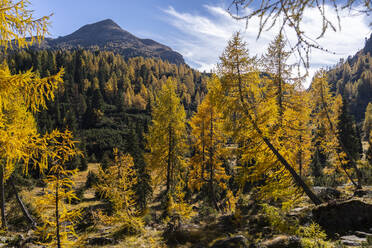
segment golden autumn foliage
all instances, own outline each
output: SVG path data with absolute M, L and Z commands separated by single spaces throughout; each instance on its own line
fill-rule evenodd
M 0 66 L 0 158 L 2 162 L 1 167 L 1 202 L 2 224 L 5 228 L 6 224 L 5 214 L 4 185 L 5 181 L 10 177 L 15 168 L 16 164 L 22 163 L 25 167 L 25 171 L 30 160 L 35 160 L 35 149 L 38 149 L 35 142 L 41 139 L 37 133 L 36 126 L 32 113 L 37 111 L 41 108 L 45 108 L 47 100 L 53 100 L 54 96 L 53 92 L 62 82 L 63 69 L 56 75 L 44 78 L 40 78 L 37 74 L 29 70 L 23 73 L 12 74 L 4 61 Z M 47 31 L 49 17 L 45 16 L 38 19 L 33 17 L 33 12 L 28 9 L 30 3 L 26 0 L 15 1 L 11 0 L 2 0 L 0 3 L 0 31 L 1 37 L 0 44 L 3 48 L 5 52 L 8 47 L 13 47 L 22 48 L 33 44 L 36 40 L 40 42 L 43 38 Z M 45 168 L 47 160 L 43 163 L 37 162 L 36 165 L 40 165 L 40 168 Z
M 168 79 L 159 92 L 152 113 L 152 122 L 149 128 L 149 132 L 146 136 L 147 146 L 150 152 L 147 156 L 147 165 L 153 172 L 153 179 L 155 182 L 160 182 L 166 179 L 167 191 L 172 191 L 176 184 L 180 176 L 181 169 L 184 167 L 184 156 L 186 128 L 185 124 L 186 120 L 186 115 L 184 109 L 176 92 L 176 84 L 172 79 Z
M 222 114 L 217 107 L 215 99 L 213 99 L 216 90 L 212 87 L 215 87 L 214 81 L 217 80 L 214 76 L 209 83 L 209 92 L 198 107 L 197 114 L 196 112 L 190 121 L 192 142 L 193 142 L 192 146 L 194 153 L 190 160 L 190 186 L 198 191 L 202 189 L 206 190 L 208 200 L 207 203 L 217 209 L 221 209 L 226 205 L 221 196 L 224 193 L 229 196 L 226 197 L 227 201 L 234 197 L 227 184 L 230 177 L 227 173 L 226 168 L 222 165 L 228 159 L 226 145 L 227 141 L 227 137 L 224 132 Z
M 311 90 L 312 102 L 314 111 L 313 116 L 313 125 L 316 127 L 322 127 L 324 131 L 324 135 L 319 139 L 321 148 L 328 154 L 330 154 L 332 158 L 332 166 L 325 169 L 326 174 L 331 174 L 338 170 L 343 171 L 347 177 L 357 188 L 361 186 L 361 176 L 355 160 L 348 152 L 345 146 L 338 136 L 337 126 L 343 103 L 340 95 L 334 96 L 331 92 L 327 79 L 327 75 L 324 70 L 320 70 L 315 76 L 311 86 Z M 355 171 L 358 178 L 358 182 L 355 182 L 351 175 Z M 351 164 L 351 168 L 347 168 L 347 164 Z
M 41 150 L 45 159 L 51 161 L 51 166 L 47 178 L 45 182 L 47 186 L 44 190 L 44 194 L 36 199 L 36 203 L 43 225 L 38 227 L 36 232 L 39 236 L 42 244 L 52 247 L 73 247 L 77 238 L 74 227 L 74 223 L 79 219 L 81 214 L 79 210 L 71 210 L 65 202 L 70 202 L 74 199 L 78 199 L 73 189 L 74 181 L 70 178 L 77 173 L 77 170 L 70 170 L 65 168 L 65 164 L 75 156 L 82 154 L 76 147 L 76 144 L 70 131 L 60 132 L 55 129 L 52 133 L 47 134 L 43 137 L 46 145 L 45 149 Z
M 219 105 L 222 109 L 226 123 L 226 129 L 233 134 L 234 140 L 238 145 L 241 155 L 240 161 L 241 171 L 247 171 L 246 175 L 251 182 L 263 180 L 266 182 L 260 186 L 261 196 L 265 198 L 280 198 L 289 200 L 297 198 L 295 192 L 299 193 L 298 189 L 302 189 L 316 204 L 321 203 L 299 175 L 300 165 L 304 166 L 304 160 L 308 160 L 308 156 L 310 142 L 308 124 L 310 108 L 303 99 L 307 97 L 305 92 L 298 83 L 289 84 L 276 80 L 276 74 L 266 77 L 261 76 L 258 60 L 250 57 L 246 45 L 241 39 L 238 32 L 229 42 L 220 59 L 219 69 L 220 81 L 220 101 Z M 280 92 L 278 88 L 278 82 L 282 83 Z
M 112 203 L 114 213 L 110 216 L 107 216 L 100 214 L 102 220 L 107 223 L 118 223 L 122 225 L 122 227 L 127 229 L 126 231 L 130 233 L 137 233 L 142 231 L 143 225 L 142 218 L 138 217 L 139 213 L 137 210 L 137 201 L 134 188 L 138 181 L 134 165 L 133 158 L 129 155 L 124 155 L 115 148 L 114 151 L 114 162 L 105 171 L 100 167 L 98 176 L 99 182 L 96 188 L 101 197 L 108 199 Z

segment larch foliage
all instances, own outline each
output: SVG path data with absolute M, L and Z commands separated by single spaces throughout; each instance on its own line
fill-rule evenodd
M 221 79 L 221 90 L 220 105 L 227 123 L 227 127 L 232 132 L 241 152 L 241 165 L 254 163 L 249 168 L 249 180 L 254 181 L 264 180 L 265 184 L 261 188 L 262 196 L 274 198 L 280 197 L 289 201 L 295 198 L 293 193 L 302 191 L 316 204 L 322 203 L 299 175 L 299 148 L 307 151 L 309 142 L 303 142 L 309 139 L 303 135 L 306 133 L 309 108 L 302 100 L 307 95 L 297 84 L 285 85 L 283 81 L 283 97 L 287 98 L 288 105 L 284 100 L 281 109 L 278 100 L 279 92 L 272 77 L 262 77 L 257 59 L 249 57 L 248 49 L 237 32 L 229 42 L 220 59 L 219 72 Z
M 214 97 L 217 89 L 214 89 L 217 78 L 214 77 L 210 80 L 208 93 L 203 101 L 198 107 L 197 111 L 191 119 L 190 121 L 192 142 L 192 147 L 194 154 L 190 160 L 190 180 L 191 187 L 199 191 L 204 190 L 207 197 L 207 203 L 218 210 L 222 210 L 223 206 L 229 205 L 227 203 L 233 195 L 230 191 L 227 184 L 230 177 L 227 173 L 226 169 L 223 165 L 228 157 L 226 145 L 227 137 L 223 129 L 223 123 L 222 114 L 217 107 Z M 229 197 L 226 198 L 226 202 L 222 202 L 222 193 L 229 194 Z
M 63 68 L 55 75 L 43 78 L 40 78 L 37 73 L 31 71 L 31 69 L 25 72 L 13 74 L 10 71 L 6 63 L 2 62 L 0 66 L 0 142 L 1 176 L 0 174 L 1 198 L 2 226 L 6 227 L 5 210 L 4 187 L 5 180 L 8 180 L 15 168 L 16 164 L 24 164 L 25 172 L 29 161 L 35 159 L 35 154 L 34 150 L 40 137 L 37 133 L 35 122 L 32 114 L 40 109 L 46 107 L 46 101 L 54 99 L 54 91 L 62 82 Z M 1 37 L 0 44 L 5 52 L 8 47 L 24 48 L 42 40 L 47 31 L 49 16 L 45 16 L 40 18 L 34 18 L 32 11 L 28 9 L 30 3 L 26 0 L 15 1 L 11 0 L 0 0 L 0 31 Z M 42 169 L 47 168 L 47 161 L 40 162 L 35 161 L 38 166 Z
M 165 180 L 166 191 L 165 192 L 165 215 L 178 215 L 182 218 L 187 218 L 191 212 L 191 208 L 184 200 L 184 193 L 181 189 L 185 187 L 186 183 L 185 178 L 185 163 L 184 156 L 186 148 L 185 138 L 186 136 L 186 116 L 184 108 L 177 94 L 177 85 L 175 81 L 169 78 L 158 93 L 152 113 L 152 122 L 149 128 L 149 132 L 146 136 L 147 148 L 150 152 L 146 155 L 147 165 L 152 172 L 152 179 L 154 184 L 157 185 Z
M 315 76 L 312 82 L 311 89 L 313 108 L 314 124 L 317 126 L 323 126 L 325 130 L 325 134 L 320 142 L 321 146 L 327 153 L 332 155 L 334 167 L 330 167 L 325 171 L 329 174 L 334 172 L 336 170 L 342 170 L 350 181 L 353 183 L 356 188 L 361 188 L 361 175 L 354 158 L 349 153 L 345 145 L 341 139 L 339 139 L 337 127 L 342 107 L 342 99 L 340 95 L 334 96 L 331 92 L 327 79 L 327 75 L 324 70 L 320 70 Z M 358 180 L 357 182 L 352 178 L 352 174 L 353 170 L 357 176 Z M 347 164 L 351 164 L 351 168 L 347 168 Z
M 166 180 L 167 192 L 173 190 L 177 182 L 181 170 L 184 166 L 184 161 L 183 157 L 185 148 L 186 122 L 186 115 L 179 98 L 176 93 L 177 87 L 176 82 L 171 79 L 168 79 L 159 92 L 155 102 L 152 113 L 152 122 L 149 128 L 148 134 L 146 135 L 147 147 L 150 152 L 147 155 L 147 165 L 153 172 L 153 179 L 155 183 Z
M 143 222 L 138 216 L 136 195 L 134 189 L 134 188 L 138 181 L 134 164 L 133 159 L 130 155 L 120 153 L 116 147 L 113 151 L 114 155 L 114 163 L 104 170 L 100 166 L 98 175 L 99 181 L 96 187 L 97 192 L 104 198 L 109 200 L 111 202 L 113 209 L 113 215 L 107 216 L 100 214 L 102 220 L 107 223 L 119 223 L 130 232 L 135 233 L 141 231 L 143 226 Z
M 75 232 L 74 225 L 81 216 L 80 210 L 72 209 L 66 202 L 70 203 L 74 199 L 78 199 L 73 189 L 74 183 L 71 177 L 76 174 L 77 170 L 72 170 L 66 169 L 66 163 L 76 156 L 81 155 L 81 153 L 76 147 L 76 143 L 73 139 L 72 133 L 68 130 L 61 132 L 54 130 L 53 132 L 44 136 L 42 142 L 46 145 L 45 149 L 39 151 L 44 154 L 45 158 L 51 161 L 51 165 L 45 182 L 47 186 L 44 190 L 44 194 L 36 199 L 37 209 L 43 224 L 37 227 L 36 233 L 40 238 L 40 243 L 52 247 L 75 247 L 78 237 Z

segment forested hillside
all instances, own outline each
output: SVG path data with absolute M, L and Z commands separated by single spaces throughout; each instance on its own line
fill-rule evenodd
M 365 111 L 368 104 L 372 98 L 372 60 L 371 56 L 372 52 L 372 34 L 371 37 L 365 41 L 365 47 L 353 56 L 349 56 L 346 60 L 342 60 L 332 69 L 328 72 L 329 76 L 329 81 L 332 86 L 332 90 L 338 94 L 340 94 L 349 101 L 350 106 L 350 110 L 358 123 L 364 120 Z
M 316 72 L 309 89 L 304 88 L 302 77 L 290 61 L 295 51 L 300 57 L 302 65 L 306 65 L 311 48 L 320 48 L 303 32 L 301 26 L 305 10 L 316 6 L 323 18 L 323 35 L 331 24 L 324 14 L 324 4 L 300 0 L 288 3 L 263 1 L 250 16 L 234 18 L 249 20 L 253 15 L 261 18 L 258 34 L 265 28 L 271 29 L 282 18 L 281 27 L 261 57 L 253 56 L 242 32 L 234 32 L 220 56 L 214 74 L 201 73 L 180 62 L 170 63 L 152 52 L 172 51 L 152 40 L 141 40 L 131 35 L 109 20 L 85 26 L 72 34 L 55 40 L 61 46 L 36 48 L 47 32 L 50 16 L 35 19 L 27 1 L 0 0 L 1 65 L 0 70 L 0 247 L 63 248 L 97 247 L 202 248 L 345 248 L 349 246 L 367 247 L 372 245 L 372 105 L 371 100 L 371 38 L 356 56 L 338 64 L 332 71 L 320 70 Z M 298 42 L 293 48 L 286 38 L 286 24 L 297 33 Z M 253 1 L 235 0 L 231 6 L 245 9 Z M 362 142 L 360 123 L 366 105 L 366 116 L 363 126 L 365 142 Z M 129 44 L 135 53 L 125 55 L 121 49 Z M 206 25 L 214 33 L 214 28 L 202 18 L 197 21 Z M 111 41 L 124 41 L 126 36 L 133 43 L 116 43 Z M 338 2 L 330 1 L 337 13 Z M 182 19 L 189 19 L 189 14 L 179 14 Z M 362 0 L 368 9 L 370 0 Z M 134 55 L 145 51 L 144 57 Z M 357 116 L 359 123 L 355 122 L 352 114 Z M 176 13 L 170 6 L 168 12 Z M 95 46 L 97 41 L 104 45 Z
M 177 83 L 177 91 L 189 117 L 194 112 L 206 93 L 206 80 L 208 76 L 197 71 L 184 64 L 177 65 L 158 59 L 136 57 L 126 61 L 121 55 L 106 51 L 94 52 L 83 50 L 64 51 L 46 50 L 25 50 L 8 54 L 8 64 L 13 72 L 24 71 L 32 69 L 42 77 L 54 75 L 62 66 L 65 70 L 63 87 L 57 91 L 55 101 L 48 102 L 48 109 L 37 113 L 37 122 L 42 133 L 58 128 L 63 129 L 68 128 L 82 141 L 83 149 L 87 151 L 88 159 L 93 157 L 93 161 L 100 161 L 103 155 L 107 151 L 111 152 L 114 147 L 126 151 L 131 148 L 133 152 L 142 153 L 143 147 L 143 133 L 147 131 L 152 107 L 157 93 L 168 77 L 172 77 Z M 133 148 L 133 144 L 128 143 L 137 140 L 139 147 Z

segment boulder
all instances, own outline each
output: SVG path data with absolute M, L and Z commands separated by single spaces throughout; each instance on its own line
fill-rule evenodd
M 370 233 L 359 231 L 357 231 L 353 234 L 356 234 L 354 235 L 360 238 L 364 238 L 371 237 L 372 239 L 372 233 Z
M 354 235 L 349 235 L 347 236 L 342 236 L 341 238 L 341 242 L 343 245 L 352 246 L 361 246 L 362 244 L 367 242 L 367 239 L 365 238 L 360 238 Z
M 329 187 L 313 187 L 313 189 L 315 193 L 318 197 L 324 201 L 328 201 L 340 198 L 341 194 L 341 192 L 336 189 Z
M 302 247 L 300 239 L 296 236 L 279 235 L 271 239 L 265 241 L 261 243 L 260 247 L 265 248 L 300 248 Z
M 115 239 L 106 237 L 92 237 L 87 239 L 87 244 L 92 245 L 102 246 L 105 245 L 113 245 L 118 243 Z
M 336 202 L 322 204 L 316 207 L 312 210 L 313 220 L 317 223 L 324 229 L 329 236 L 333 236 L 334 233 L 338 233 L 342 235 L 346 235 L 350 231 L 368 231 L 368 228 L 372 227 L 372 205 L 359 200 L 350 200 L 346 201 Z
M 216 241 L 211 247 L 212 248 L 248 248 L 248 240 L 242 235 L 236 235 L 238 236 L 233 236 L 225 239 Z
M 368 190 L 365 190 L 359 189 L 355 191 L 354 194 L 355 197 L 372 197 L 372 191 Z

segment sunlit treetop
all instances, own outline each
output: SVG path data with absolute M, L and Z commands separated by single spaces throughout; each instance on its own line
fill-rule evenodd
M 12 48 L 12 40 L 14 40 L 17 47 L 22 48 L 32 44 L 36 41 L 40 42 L 47 32 L 48 23 L 50 16 L 44 16 L 40 18 L 35 18 L 33 15 L 33 11 L 29 9 L 30 2 L 27 0 L 13 1 L 15 0 L 0 0 L 0 33 L 1 37 L 0 41 L 0 45 L 6 48 L 10 46 Z

